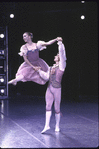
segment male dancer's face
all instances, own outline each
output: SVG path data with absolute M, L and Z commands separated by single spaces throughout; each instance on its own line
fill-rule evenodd
M 59 62 L 59 54 L 57 54 L 54 58 L 55 63 L 56 62 Z

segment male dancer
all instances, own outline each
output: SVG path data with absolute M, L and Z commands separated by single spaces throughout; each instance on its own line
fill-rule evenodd
M 65 51 L 65 47 L 63 43 L 62 44 L 62 40 L 61 40 L 57 42 L 58 46 L 58 50 L 60 52 L 56 55 L 54 59 L 55 63 L 53 66 L 49 68 L 48 72 L 45 72 L 40 69 L 39 68 L 38 72 L 43 79 L 48 80 L 49 80 L 49 82 L 46 92 L 45 96 L 46 104 L 46 117 L 45 126 L 42 132 L 40 133 L 43 133 L 49 129 L 50 129 L 50 126 L 49 125 L 52 112 L 52 110 L 51 110 L 53 102 L 54 102 L 55 114 L 56 123 L 55 127 L 55 131 L 60 131 L 59 125 L 60 119 L 60 111 L 61 95 L 61 85 L 62 77 L 64 73 L 66 66 L 66 60 L 67 60 Z

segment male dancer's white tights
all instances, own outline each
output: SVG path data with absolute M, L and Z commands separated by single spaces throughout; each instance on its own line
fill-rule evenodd
M 60 121 L 60 109 L 61 95 L 61 88 L 52 88 L 54 87 L 50 85 L 47 89 L 45 99 L 46 97 L 46 115 L 45 126 L 42 132 L 40 133 L 43 133 L 49 129 L 50 129 L 50 125 L 49 127 L 50 123 L 50 120 L 52 112 L 51 109 L 53 103 L 54 101 L 55 115 L 56 124 L 55 127 L 55 131 L 60 131 L 59 125 Z

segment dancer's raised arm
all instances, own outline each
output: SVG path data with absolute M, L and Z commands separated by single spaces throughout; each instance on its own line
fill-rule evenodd
M 46 43 L 41 45 L 45 46 L 50 45 L 57 41 L 60 41 L 58 40 L 62 41 L 62 38 L 60 37 L 58 37 L 54 39 L 47 42 L 44 42 Z
M 37 43 L 37 47 L 40 51 L 47 48 L 45 47 L 49 45 L 50 45 L 58 41 L 62 41 L 62 38 L 61 37 L 57 37 L 57 38 L 51 40 L 47 42 L 43 41 L 38 41 Z

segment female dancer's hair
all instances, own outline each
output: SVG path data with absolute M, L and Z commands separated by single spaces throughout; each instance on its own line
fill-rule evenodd
M 33 36 L 33 33 L 29 32 L 25 32 L 31 37 L 32 40 Z

